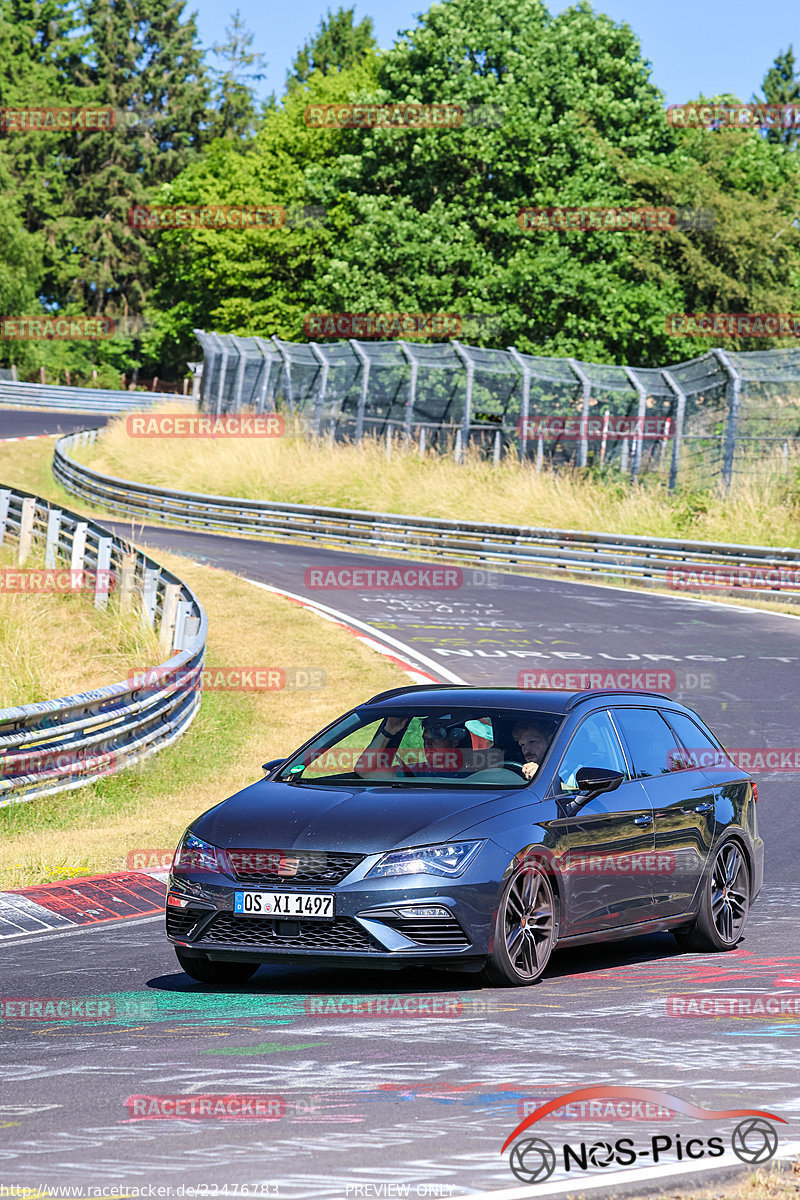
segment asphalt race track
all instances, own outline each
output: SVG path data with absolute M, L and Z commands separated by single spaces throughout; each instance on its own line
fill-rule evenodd
M 511 1197 L 574 1193 L 603 1183 L 614 1195 L 651 1188 L 653 1175 L 686 1170 L 701 1183 L 703 1164 L 741 1168 L 729 1144 L 736 1119 L 699 1120 L 677 1114 L 574 1111 L 531 1129 L 556 1147 L 634 1139 L 642 1182 L 619 1182 L 619 1169 L 599 1150 L 586 1170 L 558 1168 L 549 1182 L 522 1189 L 500 1148 L 524 1114 L 545 1100 L 589 1084 L 655 1088 L 709 1109 L 763 1109 L 787 1119 L 778 1129 L 783 1152 L 798 1139 L 798 1020 L 787 1017 L 714 1018 L 669 1016 L 667 1000 L 676 994 L 795 993 L 800 985 L 800 940 L 797 933 L 798 775 L 759 775 L 759 824 L 767 846 L 766 882 L 739 949 L 728 955 L 681 955 L 669 934 L 556 954 L 542 982 L 530 989 L 483 989 L 466 974 L 404 972 L 399 974 L 262 968 L 249 985 L 223 991 L 192 982 L 178 968 L 157 917 L 13 939 L 2 946 L 4 996 L 106 998 L 111 1015 L 101 1020 L 3 1020 L 0 1180 L 27 1187 L 117 1187 L 119 1194 L 152 1185 L 217 1194 L 275 1196 L 291 1200 L 368 1196 L 452 1196 L 495 1191 Z M 800 622 L 788 617 L 612 588 L 465 569 L 462 587 L 410 592 L 307 586 L 309 568 L 391 567 L 391 559 L 137 525 L 135 540 L 188 555 L 323 604 L 370 625 L 467 682 L 516 685 L 520 670 L 656 669 L 673 673 L 672 694 L 698 710 L 730 747 L 790 748 L 797 743 Z M 181 1119 L 148 1116 L 148 1096 L 235 1095 L 274 1097 L 267 1118 Z M 318 996 L 438 996 L 451 1016 L 317 1016 L 309 1001 Z M 678 1139 L 723 1137 L 724 1156 L 677 1161 Z M 20 435 L 12 417 L 64 419 L 64 414 L 2 413 L 0 436 Z M 653 1137 L 672 1139 L 654 1167 Z
M 0 408 L 0 439 L 26 437 L 49 434 L 65 434 L 77 430 L 104 425 L 110 419 L 106 416 L 88 412 L 84 413 L 60 411 L 20 410 Z

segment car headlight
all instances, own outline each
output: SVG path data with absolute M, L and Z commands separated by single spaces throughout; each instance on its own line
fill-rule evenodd
M 172 862 L 172 869 L 220 872 L 222 868 L 219 863 L 217 848 L 197 837 L 188 830 L 179 844 Z
M 467 841 L 469 842 L 447 843 L 388 852 L 367 872 L 367 876 L 391 876 L 423 873 L 454 877 L 462 873 L 483 843 L 482 841 Z

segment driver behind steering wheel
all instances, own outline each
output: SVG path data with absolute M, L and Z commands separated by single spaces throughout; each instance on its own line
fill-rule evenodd
M 525 718 L 514 724 L 511 731 L 513 739 L 519 744 L 523 759 L 522 771 L 526 781 L 534 778 L 545 755 L 550 739 L 548 734 L 542 726 L 533 719 Z

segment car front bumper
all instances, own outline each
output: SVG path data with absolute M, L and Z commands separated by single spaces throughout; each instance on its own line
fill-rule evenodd
M 491 943 L 500 884 L 507 857 L 496 847 L 496 854 L 480 855 L 463 876 L 453 879 L 424 874 L 365 879 L 363 874 L 378 858 L 372 858 L 343 881 L 332 887 L 238 883 L 226 876 L 209 872 L 173 872 L 168 879 L 167 936 L 184 954 L 225 961 L 292 961 L 324 960 L 333 965 L 396 967 L 436 963 L 460 965 L 465 969 L 485 961 Z M 333 919 L 252 916 L 234 913 L 234 892 L 246 890 L 333 893 L 335 906 Z M 444 915 L 423 917 L 408 915 L 407 909 L 440 909 Z M 486 872 L 486 859 L 495 859 L 493 871 Z

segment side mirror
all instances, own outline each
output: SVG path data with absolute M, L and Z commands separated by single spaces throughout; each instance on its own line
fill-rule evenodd
M 283 764 L 286 760 L 282 758 L 277 759 L 273 759 L 261 765 L 266 775 L 270 774 L 277 768 Z
M 621 772 L 609 768 L 583 767 L 578 769 L 575 778 L 581 793 L 590 793 L 594 795 L 615 790 L 625 778 Z
M 580 791 L 564 803 L 565 816 L 573 816 L 587 803 L 599 794 L 615 790 L 625 778 L 623 774 L 610 768 L 580 767 L 575 774 L 575 780 Z

